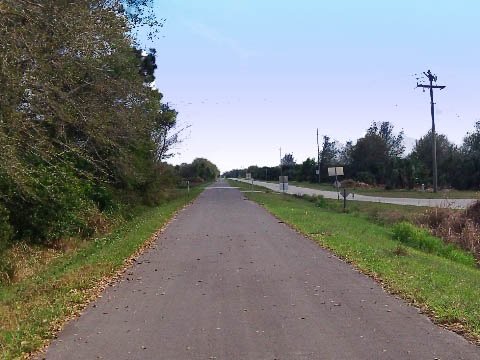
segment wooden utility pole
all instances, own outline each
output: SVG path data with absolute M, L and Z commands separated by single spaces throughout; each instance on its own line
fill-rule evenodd
M 280 149 L 280 178 L 283 183 L 279 182 L 280 185 L 281 183 L 282 188 L 282 192 L 286 191 L 285 190 L 285 186 L 283 180 L 284 182 L 283 176 L 282 163 L 282 159 L 281 146 Z
M 436 143 L 436 134 L 435 129 L 434 110 L 433 89 L 438 89 L 443 90 L 446 86 L 433 85 L 433 82 L 437 82 L 437 76 L 432 74 L 430 70 L 426 71 L 428 72 L 424 72 L 425 76 L 428 78 L 430 85 L 418 84 L 417 82 L 417 87 L 420 87 L 424 89 L 427 88 L 430 90 L 431 106 L 432 130 L 432 145 L 433 167 L 433 190 L 435 194 L 438 190 L 437 181 L 437 176 Z
M 282 161 L 281 146 L 280 148 L 280 176 L 284 176 L 282 174 Z
M 319 138 L 318 127 L 317 130 L 317 154 L 318 172 L 318 181 L 319 185 L 321 181 L 320 172 L 320 155 L 319 142 Z

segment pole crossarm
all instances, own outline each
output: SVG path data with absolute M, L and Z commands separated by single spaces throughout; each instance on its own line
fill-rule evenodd
M 417 84 L 417 87 L 424 88 L 430 88 L 435 89 L 433 88 L 439 89 L 443 89 L 447 86 L 430 85 Z

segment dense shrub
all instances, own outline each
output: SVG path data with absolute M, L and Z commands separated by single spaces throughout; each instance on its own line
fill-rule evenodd
M 211 181 L 215 179 L 219 175 L 219 171 L 216 165 L 212 163 L 208 160 L 203 158 L 197 158 L 190 164 L 182 164 L 176 167 L 182 178 L 191 182 L 198 183 L 205 181 Z
M 357 182 L 358 181 L 363 182 L 368 184 L 371 185 L 375 184 L 376 182 L 375 176 L 371 173 L 367 171 L 359 171 L 356 177 Z
M 131 31 L 137 25 L 156 23 L 144 13 L 151 1 L 130 0 L 125 8 L 122 0 L 45 1 L 5 0 L 1 4 L 2 22 L 0 29 L 0 41 L 3 50 L 0 65 L 0 93 L 7 95 L 0 97 L 0 196 L 2 207 L 0 214 L 0 245 L 14 233 L 15 237 L 48 244 L 62 238 L 89 236 L 102 226 L 106 214 L 113 210 L 133 207 L 139 204 L 154 205 L 169 198 L 179 178 L 175 171 L 165 168 L 162 162 L 171 156 L 171 150 L 180 139 L 175 110 L 162 103 L 162 93 L 148 85 L 154 81 L 156 50 L 152 49 L 147 53 L 138 48 Z
M 13 233 L 12 229 L 9 222 L 9 214 L 7 209 L 0 203 L 0 256 L 3 252 L 3 251 L 8 245 L 12 237 Z
M 349 189 L 356 188 L 357 184 L 357 182 L 355 180 L 351 179 L 346 179 L 342 181 L 341 182 L 341 187 L 346 188 L 351 188 Z
M 13 262 L 9 258 L 5 252 L 9 245 L 12 237 L 13 233 L 12 229 L 9 223 L 9 217 L 7 209 L 0 203 L 0 283 L 8 282 L 14 277 L 15 271 L 15 266 Z

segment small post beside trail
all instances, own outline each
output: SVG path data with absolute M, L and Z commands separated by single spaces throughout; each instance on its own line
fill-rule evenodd
M 186 199 L 187 200 L 189 200 L 190 188 L 190 183 L 187 179 L 185 182 L 187 186 L 187 192 L 185 193 Z

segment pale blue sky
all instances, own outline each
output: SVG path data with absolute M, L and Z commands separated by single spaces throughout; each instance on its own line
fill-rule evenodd
M 182 153 L 173 159 L 172 163 L 189 162 L 196 157 L 206 157 L 218 165 L 222 171 L 253 164 L 261 165 L 278 165 L 278 149 L 292 153 L 300 161 L 316 155 L 316 129 L 342 142 L 360 137 L 372 121 L 391 121 L 399 131 L 402 127 L 408 137 L 417 138 L 426 133 L 431 126 L 428 94 L 414 89 L 416 81 L 412 74 L 430 69 L 437 74 L 441 85 L 448 85 L 445 90 L 436 93 L 438 130 L 458 144 L 480 116 L 477 101 L 480 88 L 479 55 L 479 3 L 475 1 L 368 1 L 194 0 L 156 0 L 156 14 L 167 19 L 159 38 L 145 45 L 157 47 L 158 54 L 157 86 L 180 113 L 180 122 L 192 125 L 188 139 L 178 150 Z

